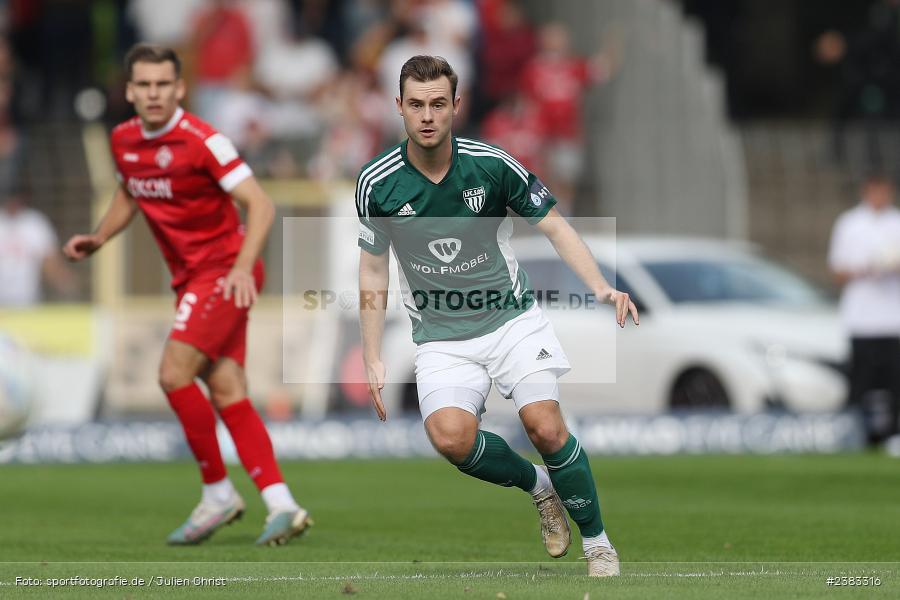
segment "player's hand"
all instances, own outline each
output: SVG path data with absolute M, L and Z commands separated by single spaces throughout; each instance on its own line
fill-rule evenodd
M 102 238 L 95 234 L 79 234 L 71 237 L 63 247 L 63 254 L 71 261 L 78 261 L 91 255 L 102 246 L 104 242 Z
M 635 305 L 630 299 L 629 294 L 617 290 L 609 287 L 606 291 L 599 295 L 600 299 L 605 303 L 615 307 L 616 317 L 616 321 L 619 326 L 624 328 L 629 313 L 635 325 L 639 325 L 639 315 Z
M 380 361 L 374 361 L 372 362 L 366 362 L 366 371 L 368 380 L 369 392 L 373 402 L 374 407 L 380 421 L 386 421 L 386 411 L 383 404 L 381 396 L 381 391 L 384 387 L 385 375 L 386 372 L 384 364 Z
M 228 274 L 223 283 L 224 290 L 223 294 L 224 300 L 229 301 L 233 294 L 236 308 L 248 308 L 254 304 L 257 299 L 257 292 L 255 279 L 250 271 L 239 267 L 234 267 Z

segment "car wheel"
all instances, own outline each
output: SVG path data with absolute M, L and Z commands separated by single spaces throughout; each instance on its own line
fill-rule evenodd
M 730 402 L 726 390 L 718 378 L 708 370 L 701 368 L 694 368 L 686 371 L 679 376 L 673 386 L 670 398 L 670 408 L 675 409 L 730 409 Z

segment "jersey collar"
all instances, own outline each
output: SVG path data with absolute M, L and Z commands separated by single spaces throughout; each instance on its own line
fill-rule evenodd
M 141 126 L 142 135 L 144 139 L 153 139 L 161 137 L 172 131 L 184 115 L 184 111 L 180 106 L 177 107 L 175 112 L 168 122 L 161 128 L 157 130 L 149 131 L 144 128 L 143 123 Z
M 430 184 L 438 186 L 443 184 L 451 175 L 456 167 L 458 160 L 458 149 L 457 138 L 451 134 L 451 143 L 452 147 L 451 164 L 447 172 L 441 181 L 436 183 L 427 177 L 412 164 L 407 155 L 407 147 L 409 142 L 408 138 L 401 143 L 401 157 L 408 168 Z

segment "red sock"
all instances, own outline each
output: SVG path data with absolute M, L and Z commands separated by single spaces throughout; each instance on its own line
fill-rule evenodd
M 166 394 L 170 404 L 182 425 L 188 443 L 199 465 L 204 483 L 213 483 L 226 478 L 226 470 L 221 455 L 216 434 L 216 424 L 215 413 L 208 399 L 196 384 L 191 384 Z
M 270 437 L 259 415 L 249 400 L 245 399 L 221 409 L 219 413 L 230 433 L 243 466 L 260 491 L 271 484 L 284 482 L 276 461 Z

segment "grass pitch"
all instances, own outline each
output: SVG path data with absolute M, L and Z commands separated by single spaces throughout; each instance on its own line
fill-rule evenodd
M 553 598 L 747 598 L 900 597 L 900 461 L 871 453 L 835 456 L 598 458 L 593 461 L 606 527 L 622 558 L 622 577 L 606 580 L 588 580 L 576 533 L 568 556 L 554 561 L 543 552 L 535 511 L 524 493 L 472 480 L 440 460 L 316 462 L 284 464 L 283 471 L 301 503 L 310 510 L 317 524 L 306 537 L 279 548 L 255 548 L 252 543 L 263 527 L 264 508 L 247 477 L 233 466 L 231 475 L 249 506 L 244 518 L 198 547 L 170 548 L 164 544 L 165 535 L 185 518 L 199 497 L 196 469 L 189 463 L 0 467 L 0 598 L 203 598 L 459 598 L 484 599 Z M 16 585 L 16 577 L 40 580 L 40 586 Z

